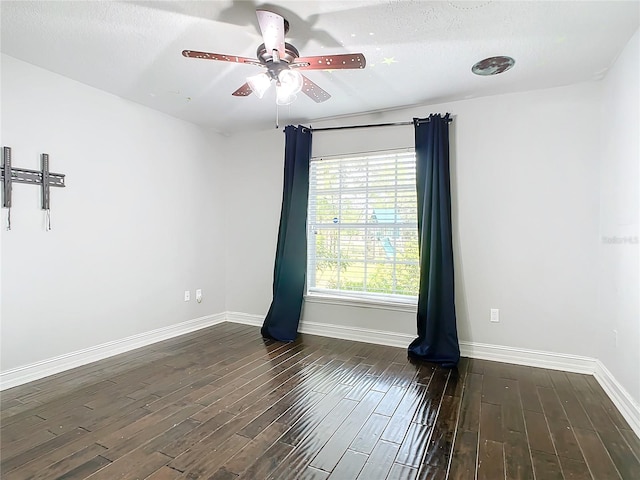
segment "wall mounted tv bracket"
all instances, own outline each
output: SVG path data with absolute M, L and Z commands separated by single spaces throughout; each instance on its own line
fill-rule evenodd
M 47 216 L 49 220 L 50 200 L 50 187 L 65 187 L 65 174 L 53 173 L 49 171 L 49 155 L 45 153 L 41 154 L 41 171 L 12 167 L 11 151 L 11 147 L 3 146 L 3 160 L 0 179 L 3 187 L 3 207 L 9 209 L 8 224 L 8 229 L 10 229 L 10 210 L 12 203 L 12 183 L 19 183 L 42 185 L 42 209 L 47 211 Z M 50 221 L 47 228 L 50 229 Z

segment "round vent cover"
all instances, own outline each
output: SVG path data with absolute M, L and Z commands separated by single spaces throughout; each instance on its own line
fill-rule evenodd
M 498 56 L 494 57 L 490 57 L 477 62 L 472 68 L 472 73 L 483 76 L 495 75 L 503 73 L 512 68 L 515 63 L 513 58 L 506 56 Z

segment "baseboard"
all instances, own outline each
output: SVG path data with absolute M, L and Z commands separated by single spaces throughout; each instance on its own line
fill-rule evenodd
M 241 324 L 261 327 L 263 323 L 265 316 L 263 315 L 249 314 L 238 312 L 225 312 L 225 320 L 232 323 L 236 323 Z
M 362 342 L 406 348 L 414 337 L 410 335 L 393 332 L 329 324 L 310 322 L 301 320 L 298 330 L 301 333 Z M 226 316 L 226 320 L 230 322 L 256 326 L 262 326 L 264 319 L 264 315 L 247 314 L 239 312 L 227 312 Z
M 638 437 L 640 438 L 640 404 L 634 400 L 626 390 L 616 379 L 600 360 L 596 360 L 596 367 L 593 375 L 604 390 Z
M 588 374 L 593 374 L 595 370 L 595 359 L 588 357 L 519 348 L 473 342 L 459 341 L 460 345 L 461 355 L 466 357 L 549 369 L 566 371 L 575 373 Z
M 0 373 L 0 391 L 55 374 L 145 346 L 220 323 L 225 321 L 226 315 L 220 314 L 206 316 L 169 326 L 91 347 L 5 371 Z
M 636 434 L 640 437 L 640 407 L 623 387 L 600 361 L 594 358 L 567 354 L 464 341 L 460 341 L 461 355 L 466 357 L 577 373 L 593 375 L 614 403 Z M 406 348 L 415 337 L 411 335 L 370 329 L 312 322 L 302 320 L 298 330 L 303 333 L 355 341 Z M 226 321 L 256 326 L 262 325 L 265 316 L 233 312 L 227 312 Z

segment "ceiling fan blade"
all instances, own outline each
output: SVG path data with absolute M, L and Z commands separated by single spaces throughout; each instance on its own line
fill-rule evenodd
M 244 97 L 248 96 L 252 94 L 252 90 L 248 83 L 245 83 L 235 91 L 231 94 L 234 96 Z
M 323 102 L 331 98 L 331 95 L 309 79 L 306 76 L 302 75 L 303 79 L 303 83 L 302 92 L 305 94 L 317 103 Z
M 194 58 L 205 59 L 229 62 L 240 63 L 255 65 L 262 65 L 257 59 L 253 59 L 249 58 L 230 55 L 206 52 L 187 50 L 183 50 L 182 55 L 189 58 Z
M 275 13 L 265 10 L 256 10 L 258 21 L 263 37 L 266 50 L 270 53 L 274 50 L 278 51 L 281 58 L 285 56 L 285 25 L 283 17 Z
M 354 54 L 347 54 L 325 55 L 306 57 L 300 57 L 290 64 L 290 67 L 294 67 L 303 70 L 322 70 L 345 69 L 363 69 L 366 65 L 366 59 L 362 53 L 356 53 Z

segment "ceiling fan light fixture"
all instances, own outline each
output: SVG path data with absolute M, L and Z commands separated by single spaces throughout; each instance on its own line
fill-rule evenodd
M 290 95 L 294 95 L 300 92 L 302 88 L 303 84 L 303 80 L 302 76 L 299 72 L 292 70 L 286 69 L 280 71 L 278 75 L 278 80 L 280 89 L 284 90 L 285 94 Z
M 297 96 L 296 94 L 291 92 L 285 87 L 278 85 L 276 88 L 276 101 L 277 105 L 288 105 L 292 103 L 296 100 Z
M 258 98 L 262 98 L 270 86 L 271 82 L 270 76 L 265 73 L 261 73 L 247 78 L 247 83 L 251 89 L 258 97 Z

